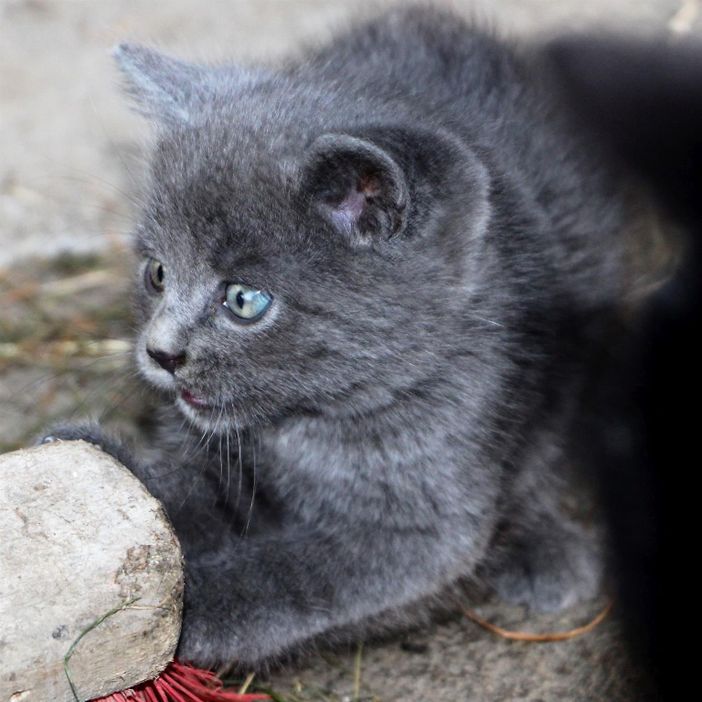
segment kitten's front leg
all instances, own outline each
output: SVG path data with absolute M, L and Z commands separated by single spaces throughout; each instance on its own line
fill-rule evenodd
M 437 533 L 413 532 L 383 534 L 378 531 L 349 531 L 331 536 L 312 532 L 282 535 L 278 538 L 244 538 L 187 565 L 184 619 L 178 654 L 182 659 L 207 666 L 231 662 L 255 667 L 328 630 L 359 622 L 390 608 L 406 604 L 436 591 L 471 567 L 470 549 L 459 556 L 456 544 L 445 544 Z
M 85 441 L 99 448 L 112 456 L 132 472 L 163 505 L 174 526 L 185 554 L 203 548 L 203 543 L 211 543 L 218 533 L 223 532 L 229 525 L 228 516 L 216 507 L 221 493 L 219 480 L 212 479 L 206 469 L 195 470 L 186 462 L 163 456 L 156 462 L 147 461 L 135 454 L 122 439 L 106 431 L 97 422 L 66 423 L 53 426 L 37 443 L 42 444 L 57 441 Z M 201 457 L 199 461 L 204 462 L 205 458 Z
M 55 441 L 76 441 L 81 440 L 96 446 L 116 459 L 143 481 L 144 473 L 143 467 L 123 440 L 104 430 L 102 426 L 96 422 L 83 421 L 85 422 L 65 423 L 57 424 L 50 428 L 36 443 L 41 444 L 51 443 Z

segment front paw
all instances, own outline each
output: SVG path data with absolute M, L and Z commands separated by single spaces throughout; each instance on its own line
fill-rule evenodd
M 230 570 L 221 572 L 214 570 L 201 571 L 194 575 L 186 566 L 186 580 L 182 627 L 176 655 L 180 659 L 202 667 L 210 668 L 224 665 L 243 672 L 260 669 L 281 655 L 292 629 L 288 627 L 281 627 L 280 615 L 275 600 L 267 601 L 256 596 L 253 582 L 249 588 L 245 581 Z
M 602 563 L 601 554 L 595 539 L 573 525 L 564 525 L 547 531 L 523 535 L 510 544 L 503 554 L 499 566 L 491 578 L 493 586 L 502 599 L 513 604 L 524 605 L 532 610 L 542 612 L 555 612 L 596 596 L 602 579 Z
M 99 448 L 113 457 L 128 468 L 132 468 L 134 462 L 129 451 L 120 440 L 105 432 L 101 426 L 94 422 L 81 422 L 79 423 L 62 423 L 53 426 L 35 442 L 35 445 L 49 444 L 58 441 L 75 441 L 82 440 Z
M 240 638 L 241 618 L 236 616 L 227 605 L 228 597 L 224 595 L 220 604 L 204 596 L 199 602 L 192 594 L 188 595 L 188 589 L 192 590 L 192 582 L 188 583 L 186 578 L 186 592 L 181 633 L 176 654 L 177 658 L 203 668 L 214 668 L 222 665 L 247 664 L 254 662 L 244 640 Z M 212 590 L 216 589 L 216 585 L 212 584 Z

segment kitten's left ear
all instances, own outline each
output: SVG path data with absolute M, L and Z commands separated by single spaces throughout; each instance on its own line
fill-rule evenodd
M 317 138 L 311 147 L 304 170 L 303 190 L 329 219 L 333 225 L 355 245 L 367 245 L 377 238 L 389 238 L 399 235 L 405 227 L 409 198 L 408 187 L 402 170 L 389 153 L 371 142 L 347 135 L 329 134 Z
M 138 110 L 146 116 L 161 122 L 172 123 L 186 123 L 191 121 L 199 106 L 205 103 L 213 88 L 212 84 L 211 69 L 183 62 L 136 44 L 123 43 L 116 46 L 112 53 L 125 79 L 127 91 L 134 101 Z

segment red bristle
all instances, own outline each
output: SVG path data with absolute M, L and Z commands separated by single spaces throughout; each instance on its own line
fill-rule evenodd
M 93 702 L 253 702 L 271 699 L 268 695 L 257 693 L 241 694 L 224 690 L 222 681 L 212 672 L 195 668 L 189 665 L 174 661 L 155 679 L 141 684 L 129 690 L 117 692 Z

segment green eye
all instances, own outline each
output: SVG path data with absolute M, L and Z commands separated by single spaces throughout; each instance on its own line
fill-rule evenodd
M 145 272 L 145 281 L 148 287 L 157 292 L 162 292 L 165 286 L 164 282 L 165 276 L 165 272 L 163 264 L 158 260 L 151 258 L 147 264 Z
M 268 293 L 264 291 L 251 288 L 240 284 L 232 283 L 227 286 L 223 303 L 226 308 L 241 321 L 248 322 L 252 322 L 257 320 L 263 316 L 270 306 L 272 302 L 272 296 Z

